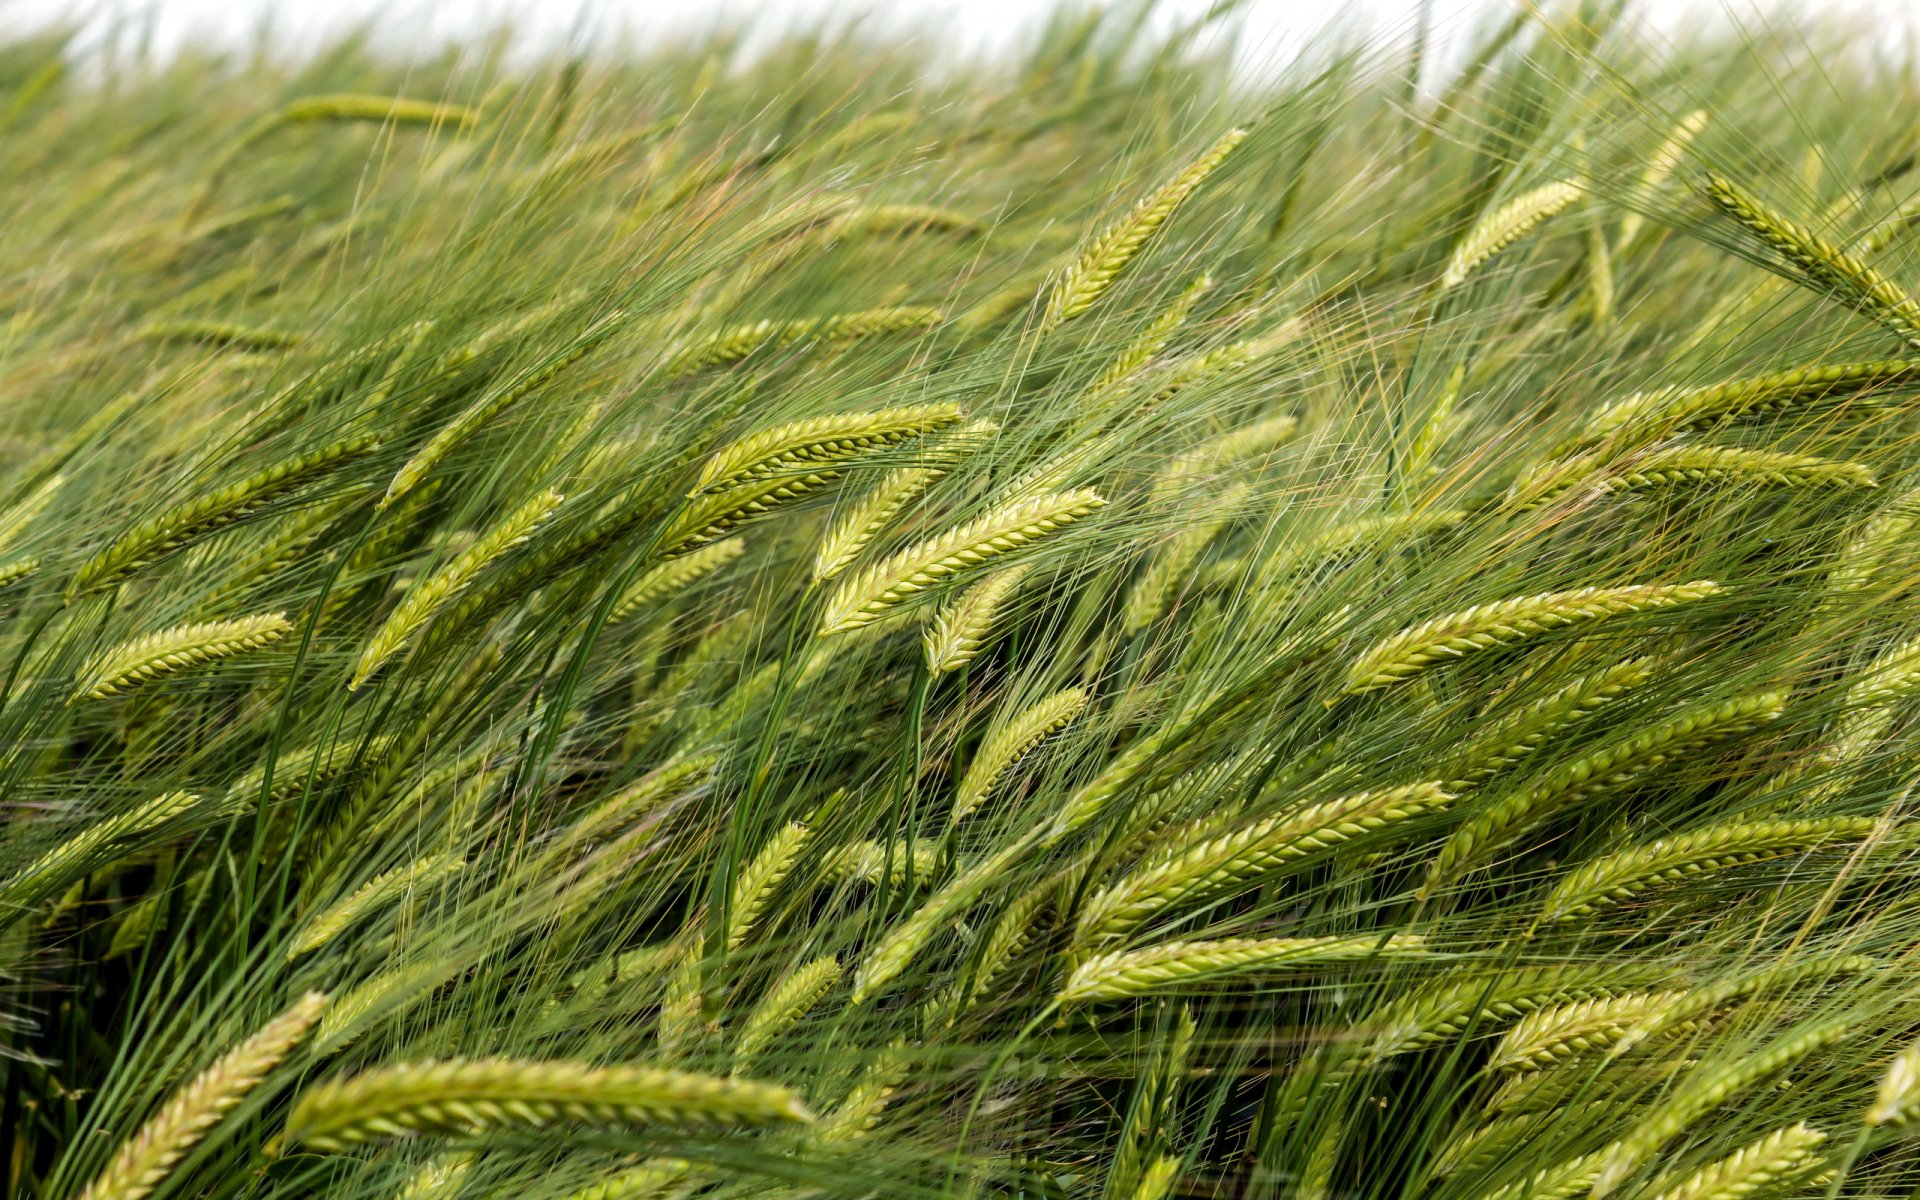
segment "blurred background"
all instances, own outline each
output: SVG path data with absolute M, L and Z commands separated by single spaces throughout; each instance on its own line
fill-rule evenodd
M 845 36 L 876 34 L 925 40 L 945 54 L 976 55 L 1018 45 L 1063 4 L 1047 0 L 201 0 L 0 0 L 0 27 L 15 30 L 59 25 L 79 29 L 75 50 L 168 55 L 183 47 L 246 49 L 265 44 L 296 50 L 355 26 L 371 27 L 381 42 L 409 52 L 511 27 L 530 51 L 564 46 L 609 49 L 625 40 L 693 37 L 731 26 L 750 26 L 755 41 L 774 41 L 785 31 L 826 27 Z M 1169 27 L 1216 16 L 1211 37 L 1237 37 L 1243 61 L 1251 65 L 1283 59 L 1328 32 L 1366 32 L 1370 38 L 1409 37 L 1424 24 L 1439 56 L 1480 22 L 1514 10 L 1520 0 L 1124 0 L 1109 7 L 1145 10 L 1149 21 Z M 1909 55 L 1920 23 L 1920 0 L 1638 0 L 1637 7 L 1657 31 L 1712 21 L 1764 26 L 1792 16 L 1856 22 L 1870 28 L 1889 53 Z

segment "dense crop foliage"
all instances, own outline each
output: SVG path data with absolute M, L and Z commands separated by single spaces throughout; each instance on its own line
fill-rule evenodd
M 1496 21 L 1460 63 L 1333 47 L 1238 82 L 1191 28 L 1150 44 L 1125 20 L 1060 19 L 1025 56 L 961 73 L 889 47 L 797 40 L 745 61 L 726 42 L 538 64 L 477 50 L 401 67 L 354 43 L 300 61 L 64 67 L 55 42 L 0 50 L 0 447 L 0 1120 L 8 1194 L 56 1197 L 1328 1197 L 1461 1198 L 1908 1196 L 1920 1183 L 1920 903 L 1912 819 L 1920 690 L 1920 323 L 1915 78 L 1826 33 L 1711 35 L 1649 51 L 1633 24 L 1594 4 Z

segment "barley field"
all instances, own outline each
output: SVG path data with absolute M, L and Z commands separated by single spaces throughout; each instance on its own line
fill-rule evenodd
M 1806 16 L 1657 37 L 1633 10 L 1596 2 L 1491 9 L 1457 62 L 1389 37 L 1329 38 L 1249 74 L 1209 21 L 1150 33 L 1133 12 L 1062 12 L 1016 53 L 963 65 L 879 37 L 797 36 L 749 53 L 731 36 L 560 57 L 493 40 L 407 57 L 364 36 L 290 53 L 76 63 L 55 35 L 0 44 L 0 1139 L 7 1197 L 1058 1200 L 1897 1200 L 1920 1187 L 1920 462 L 1920 70 L 1872 30 Z

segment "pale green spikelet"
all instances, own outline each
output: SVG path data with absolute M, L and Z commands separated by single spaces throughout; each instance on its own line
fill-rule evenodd
M 792 870 L 811 839 L 812 831 L 804 822 L 791 822 L 775 833 L 739 872 L 734 881 L 728 913 L 726 944 L 729 950 L 739 947 L 752 931 L 776 892 Z
M 1162 1155 L 1155 1158 L 1140 1174 L 1139 1183 L 1132 1193 L 1131 1200 L 1166 1200 L 1179 1180 L 1182 1160 L 1170 1155 Z
M 169 508 L 136 525 L 81 565 L 68 589 L 69 600 L 83 593 L 109 586 L 214 531 L 238 522 L 267 504 L 317 482 L 373 452 L 379 443 L 372 437 L 355 437 L 276 463 L 239 482 Z
M 954 1012 L 963 1011 L 977 1003 L 1037 935 L 1034 918 L 1051 897 L 1048 890 L 1030 887 L 1002 911 L 977 955 L 970 978 L 955 998 Z
M 937 869 L 941 856 L 939 843 L 926 839 L 920 839 L 908 844 L 862 841 L 838 847 L 825 863 L 826 873 L 840 879 L 877 885 L 884 880 L 892 887 L 902 884 L 910 869 L 914 878 L 924 882 Z
M 1247 129 L 1231 129 L 1176 176 L 1137 203 L 1133 210 L 1088 242 L 1055 282 L 1041 328 L 1047 331 L 1081 314 L 1091 307 L 1110 287 L 1181 204 L 1212 174 L 1247 136 Z
M 167 1103 L 124 1144 L 104 1171 L 79 1192 L 78 1200 L 141 1200 L 164 1182 L 175 1165 L 231 1110 L 240 1104 L 301 1041 L 326 1007 L 326 996 L 311 991 L 168 1097 Z
M 442 852 L 431 854 L 377 876 L 337 903 L 315 914 L 292 940 L 286 951 L 286 958 L 292 960 L 319 949 L 379 907 L 426 886 L 441 877 L 462 870 L 466 864 L 457 856 Z
M 575 822 L 556 839 L 550 854 L 557 854 L 618 832 L 620 827 L 645 814 L 656 804 L 711 776 L 719 762 L 718 756 L 708 753 L 697 753 L 676 758 L 647 773 L 598 804 Z
M 564 1200 L 661 1200 L 669 1188 L 686 1180 L 695 1173 L 695 1164 L 684 1160 L 661 1158 L 616 1173 L 568 1195 Z
M 156 796 L 122 813 L 101 819 L 61 842 L 0 883 L 0 923 L 10 922 L 20 911 L 66 888 L 72 881 L 102 865 L 105 856 L 116 844 L 160 828 L 191 810 L 200 801 L 196 793 L 174 792 Z
M 967 772 L 956 789 L 949 824 L 957 825 L 1029 754 L 1043 742 L 1073 721 L 1085 710 L 1090 697 L 1082 688 L 1069 688 L 1046 697 L 1020 712 L 982 742 Z
M 1920 491 L 1909 491 L 1891 499 L 1865 520 L 1835 554 L 1818 611 L 1822 616 L 1844 607 L 1848 600 L 1875 584 L 1887 570 L 1895 554 L 1906 545 L 1910 533 L 1920 518 Z
M 932 588 L 1006 555 L 1027 548 L 1103 507 L 1106 500 L 1090 490 L 1045 493 L 1000 506 L 972 522 L 902 550 L 863 571 L 847 577 L 828 602 L 819 620 L 818 633 L 825 636 L 864 626 Z
M 12 505 L 0 512 L 0 551 L 5 551 L 17 542 L 24 531 L 49 505 L 66 480 L 65 475 L 53 474 Z
M 718 492 L 704 493 L 688 502 L 660 538 L 659 556 L 668 557 L 683 554 L 721 539 L 747 523 L 762 519 L 792 504 L 814 497 L 845 476 L 845 467 L 833 466 L 795 475 L 773 476 L 752 480 Z
M 898 978 L 941 927 L 972 905 L 1010 863 L 1031 848 L 1031 839 L 1021 838 L 985 856 L 950 881 L 912 913 L 892 927 L 868 953 L 856 972 L 852 999 L 857 1005 L 878 993 Z
M 1464 283 L 1488 261 L 1542 223 L 1570 206 L 1584 194 L 1581 188 L 1567 181 L 1556 181 L 1523 193 L 1482 217 L 1462 238 L 1453 250 L 1441 279 L 1441 289 L 1450 290 Z
M 1023 564 L 989 574 L 936 612 L 923 636 L 923 648 L 930 674 L 936 677 L 958 669 L 975 659 L 986 647 L 1001 609 L 1018 589 L 1031 568 Z
M 1569 1200 L 1590 1188 L 1602 1169 L 1603 1157 L 1601 1152 L 1575 1157 L 1555 1166 L 1536 1172 L 1527 1178 L 1510 1183 L 1482 1195 L 1478 1200 Z
M 83 667 L 75 690 L 77 699 L 102 699 L 153 681 L 229 659 L 270 645 L 293 629 L 283 612 L 230 620 L 184 625 L 160 631 L 113 648 Z
M 590 324 L 562 348 L 538 361 L 506 382 L 487 391 L 444 426 L 396 472 L 377 507 L 385 511 L 417 487 L 437 464 L 485 425 L 591 353 L 628 325 L 626 312 L 616 309 Z
M 1697 108 L 1683 116 L 1660 146 L 1648 157 L 1638 181 L 1637 195 L 1650 197 L 1673 175 L 1693 142 L 1710 122 L 1709 112 Z M 1616 253 L 1623 253 L 1636 239 L 1645 222 L 1644 215 L 1634 210 L 1622 217 L 1614 246 Z
M 1448 1043 L 1470 1033 L 1488 1037 L 1531 1013 L 1562 1005 L 1629 994 L 1662 979 L 1644 969 L 1625 968 L 1613 963 L 1590 965 L 1572 964 L 1512 969 L 1493 976 L 1475 975 L 1447 978 L 1377 1010 L 1360 1024 L 1372 1033 L 1366 1044 L 1367 1058 L 1377 1061 L 1403 1053 Z
M 475 1137 L 490 1131 L 565 1126 L 620 1128 L 662 1125 L 689 1128 L 780 1125 L 813 1120 L 799 1096 L 786 1087 L 742 1079 L 724 1079 L 658 1068 L 630 1066 L 595 1067 L 577 1062 L 485 1059 L 403 1064 L 372 1069 L 344 1079 L 310 1086 L 301 1093 L 287 1119 L 285 1143 L 321 1152 L 339 1152 L 360 1143 L 430 1133 Z
M 1735 738 L 1775 721 L 1785 709 L 1786 697 L 1783 692 L 1769 692 L 1691 708 L 1650 729 L 1621 736 L 1553 770 L 1528 787 L 1487 806 L 1451 835 L 1433 862 L 1422 894 L 1454 879 L 1462 868 L 1474 863 L 1489 849 L 1516 835 L 1544 814 L 1570 803 L 1626 786 L 1654 769 L 1712 743 Z
M 564 498 L 552 490 L 542 493 L 515 510 L 435 574 L 413 588 L 368 641 L 356 663 L 348 689 L 356 691 L 482 571 L 531 537 L 535 530 L 553 514 Z
M 1717 1011 L 1742 998 L 1754 994 L 1778 995 L 1801 983 L 1822 985 L 1847 976 L 1869 975 L 1882 969 L 1882 963 L 1867 956 L 1849 955 L 1788 960 L 1691 991 L 1664 1008 L 1646 1013 L 1626 1031 L 1610 1053 L 1614 1058 L 1686 1022 Z
M 1920 1114 L 1920 1042 L 1914 1042 L 1902 1049 L 1888 1066 L 1879 1083 L 1874 1102 L 1863 1118 L 1868 1126 L 1903 1128 L 1912 1122 L 1915 1116 Z
M 842 513 L 823 538 L 816 554 L 812 577 L 816 583 L 828 580 L 844 572 L 886 527 L 893 518 L 947 472 L 944 468 L 907 467 L 890 472 L 864 497 Z
M 863 206 L 849 211 L 832 222 L 832 233 L 837 237 L 863 236 L 884 237 L 912 234 L 949 234 L 964 238 L 976 237 L 985 232 L 985 227 L 979 220 L 951 209 L 925 204 L 894 203 Z
M 1565 875 L 1544 904 L 1541 922 L 1557 922 L 1588 915 L 1605 906 L 1630 900 L 1661 884 L 1743 865 L 1806 853 L 1836 841 L 1857 841 L 1871 836 L 1878 824 L 1869 817 L 1741 822 L 1717 825 L 1608 854 Z
M 43 560 L 36 555 L 0 564 L 0 588 L 6 587 L 30 577 L 40 569 Z
M 472 1170 L 474 1159 L 473 1152 L 452 1152 L 437 1155 L 408 1178 L 395 1193 L 395 1200 L 427 1200 L 457 1194 Z
M 1579 1055 L 1609 1048 L 1622 1037 L 1630 1026 L 1648 1013 L 1673 1003 L 1683 992 L 1628 992 L 1539 1009 L 1520 1018 L 1504 1035 L 1486 1064 L 1489 1071 L 1512 1073 L 1539 1071 L 1567 1062 Z
M 1368 935 L 1288 938 L 1249 938 L 1170 943 L 1141 950 L 1094 955 L 1082 961 L 1066 981 L 1057 999 L 1064 1004 L 1124 999 L 1261 971 L 1284 971 L 1323 966 L 1329 963 L 1364 962 L 1380 957 L 1400 957 L 1424 954 L 1427 940 L 1419 935 Z
M 1175 841 L 1174 847 L 1092 896 L 1083 905 L 1075 932 L 1075 944 L 1089 945 L 1126 934 L 1161 912 L 1261 883 L 1281 869 L 1317 853 L 1447 807 L 1453 798 L 1436 783 L 1420 783 L 1309 805 L 1221 834 L 1213 821 L 1200 822 L 1201 840 Z
M 1676 585 L 1641 585 L 1607 588 L 1593 587 L 1521 597 L 1482 605 L 1427 620 L 1375 644 L 1356 658 L 1347 673 L 1346 694 L 1359 694 L 1401 684 L 1439 664 L 1519 642 L 1537 634 L 1569 626 L 1587 626 L 1617 616 L 1703 600 L 1722 591 L 1719 585 L 1708 580 Z
M 746 550 L 744 539 L 728 538 L 713 542 L 691 553 L 656 564 L 640 574 L 620 597 L 608 618 L 609 625 L 626 621 L 657 601 L 677 594 L 741 556 Z
M 813 1133 L 816 1140 L 829 1143 L 851 1141 L 865 1137 L 878 1125 L 886 1106 L 902 1085 L 908 1074 L 909 1062 L 901 1045 L 895 1044 L 882 1051 L 863 1071 L 841 1103 L 814 1126 Z
M 694 494 L 718 491 L 744 481 L 800 472 L 874 453 L 960 422 L 965 416 L 957 404 L 941 403 L 815 418 L 776 426 L 730 444 L 707 461 L 700 471 Z
M 824 955 L 795 968 L 775 985 L 745 1019 L 735 1041 L 734 1070 L 743 1070 L 776 1037 L 813 1009 L 842 977 L 841 964 L 833 955 Z
M 1546 465 L 1517 482 L 1511 495 L 1535 506 L 1573 489 L 1605 496 L 1643 489 L 1693 486 L 1718 483 L 1755 487 L 1877 488 L 1876 472 L 1863 464 L 1799 454 L 1715 446 L 1677 445 L 1633 455 L 1611 468 L 1594 469 L 1588 460 L 1570 459 Z
M 1224 490 L 1209 502 L 1205 519 L 1195 520 L 1156 553 L 1130 593 L 1120 626 L 1126 633 L 1139 633 L 1157 620 L 1207 547 L 1231 524 L 1253 493 L 1249 485 L 1238 485 Z
M 257 352 L 284 350 L 299 345 L 303 339 L 299 334 L 286 331 L 256 328 L 229 322 L 201 319 L 174 319 L 153 322 L 141 327 L 135 335 L 142 340 L 187 343 L 215 348 Z
M 1743 1200 L 1755 1194 L 1793 1183 L 1818 1169 L 1825 1162 L 1819 1148 L 1828 1135 L 1802 1122 L 1779 1130 L 1716 1161 L 1696 1169 L 1666 1185 L 1655 1184 L 1654 1200 Z
M 1664 1145 L 1721 1105 L 1742 1096 L 1773 1075 L 1812 1055 L 1836 1046 L 1853 1031 L 1852 1018 L 1842 1016 L 1808 1025 L 1778 1038 L 1756 1052 L 1722 1065 L 1696 1071 L 1604 1154 L 1601 1170 L 1590 1190 L 1595 1200 L 1611 1193 L 1653 1159 Z
M 477 124 L 480 118 L 477 110 L 456 105 L 372 94 L 344 93 L 307 96 L 288 102 L 278 114 L 280 120 L 289 124 L 352 122 L 369 122 L 424 126 L 466 128 Z
M 1724 176 L 1709 171 L 1701 188 L 1709 199 L 1787 261 L 1809 285 L 1843 305 L 1891 330 L 1909 344 L 1920 346 L 1920 304 L 1882 274 L 1824 240 L 1804 226 L 1791 221 Z

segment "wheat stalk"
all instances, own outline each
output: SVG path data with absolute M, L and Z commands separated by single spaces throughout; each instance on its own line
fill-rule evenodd
M 326 1006 L 326 996 L 310 991 L 283 1013 L 220 1058 L 170 1097 L 162 1109 L 124 1143 L 108 1167 L 79 1193 L 79 1200 L 141 1200 L 162 1183 L 181 1158 L 264 1079 L 304 1037 Z

